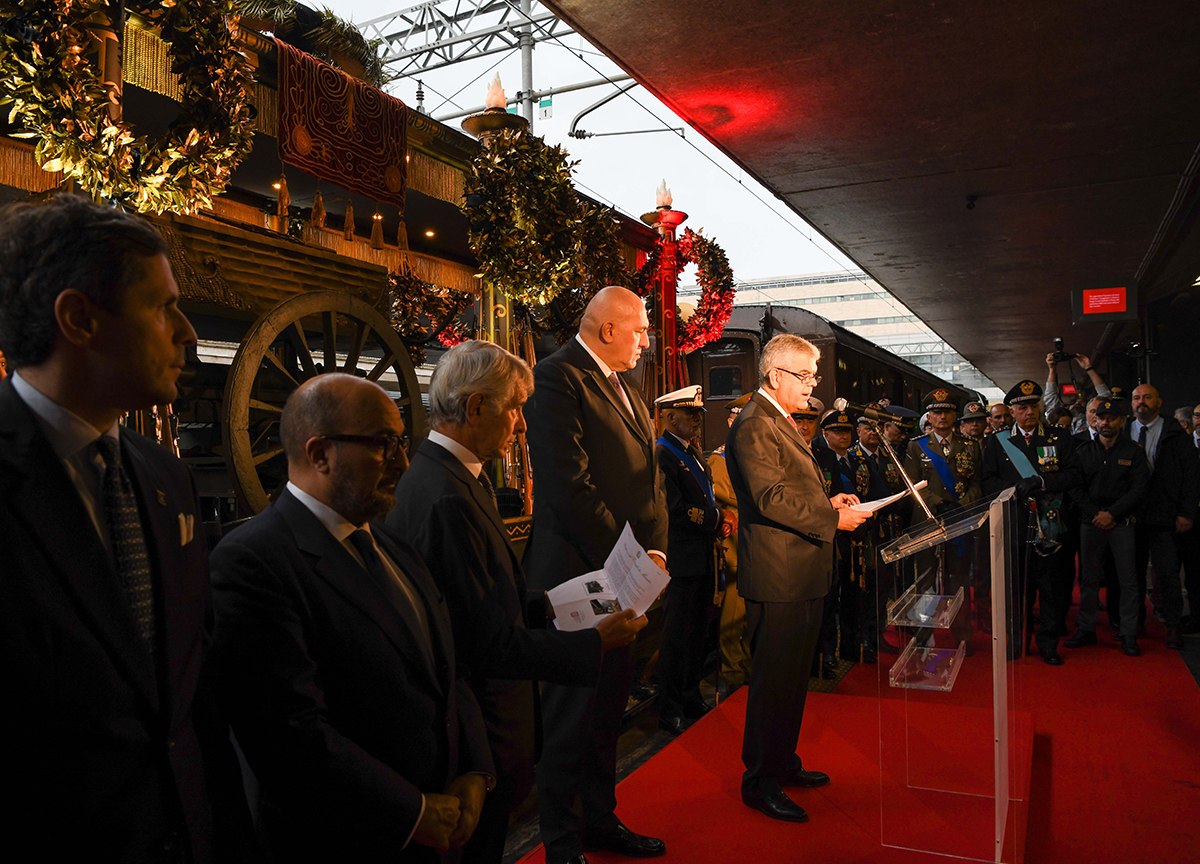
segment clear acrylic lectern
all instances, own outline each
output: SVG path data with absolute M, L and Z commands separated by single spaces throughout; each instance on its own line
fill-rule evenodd
M 1015 496 L 1011 488 L 997 496 L 919 524 L 875 552 L 878 610 L 881 838 L 883 845 L 965 859 L 1013 864 L 1022 861 L 1032 746 L 1032 722 L 1022 707 L 1019 673 L 1021 615 L 1012 610 L 1016 575 Z

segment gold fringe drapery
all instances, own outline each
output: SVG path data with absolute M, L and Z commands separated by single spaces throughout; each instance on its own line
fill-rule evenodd
M 0 184 L 28 191 L 34 193 L 42 192 L 58 187 L 64 181 L 61 172 L 47 172 L 37 165 L 34 156 L 34 146 L 21 141 L 0 137 Z
M 305 223 L 301 239 L 306 243 L 322 247 L 354 259 L 383 266 L 393 273 L 402 272 L 405 259 L 413 272 L 417 277 L 438 287 L 477 295 L 480 291 L 480 280 L 475 277 L 475 269 L 465 265 L 407 250 L 388 244 L 379 249 L 372 248 L 368 239 L 360 237 L 350 240 L 345 239 L 342 232 L 328 229 L 316 229 Z
M 408 161 L 408 187 L 434 198 L 457 205 L 462 200 L 464 187 L 464 174 L 461 170 L 437 160 L 410 146 L 407 151 Z

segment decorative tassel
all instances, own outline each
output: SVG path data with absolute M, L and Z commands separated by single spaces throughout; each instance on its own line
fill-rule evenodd
M 400 250 L 407 251 L 409 247 L 406 223 L 401 213 L 397 235 L 397 246 Z
M 326 212 L 323 203 L 323 198 L 318 186 L 314 198 L 311 217 L 311 226 L 314 228 L 323 229 L 325 225 Z
M 286 176 L 281 174 L 280 178 L 274 185 L 277 191 L 277 215 L 285 221 L 289 213 L 291 201 L 287 183 Z
M 347 200 L 345 212 L 344 238 L 349 241 L 353 241 L 355 236 L 354 233 L 355 224 L 354 220 L 353 207 L 351 202 Z
M 384 247 L 382 224 L 383 217 L 377 209 L 373 216 L 373 222 L 370 240 L 371 249 L 383 249 Z

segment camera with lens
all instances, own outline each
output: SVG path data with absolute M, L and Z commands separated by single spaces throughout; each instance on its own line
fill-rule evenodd
M 1064 352 L 1064 343 L 1062 337 L 1054 338 L 1055 350 L 1053 354 L 1053 361 L 1056 363 L 1068 362 L 1074 359 L 1074 355 Z

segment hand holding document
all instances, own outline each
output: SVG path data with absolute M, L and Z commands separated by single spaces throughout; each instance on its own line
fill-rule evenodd
M 605 562 L 604 568 L 572 579 L 548 591 L 547 596 L 555 612 L 554 624 L 558 630 L 570 631 L 594 627 L 601 620 L 611 614 L 632 608 L 640 618 L 670 581 L 668 574 L 659 567 L 635 539 L 630 526 L 627 522 L 620 536 Z
M 889 505 L 901 499 L 910 493 L 907 489 L 899 493 L 884 498 L 872 501 L 859 503 L 850 507 L 849 509 L 863 512 L 872 513 Z M 915 490 L 919 491 L 927 486 L 927 481 L 923 480 L 913 485 Z

